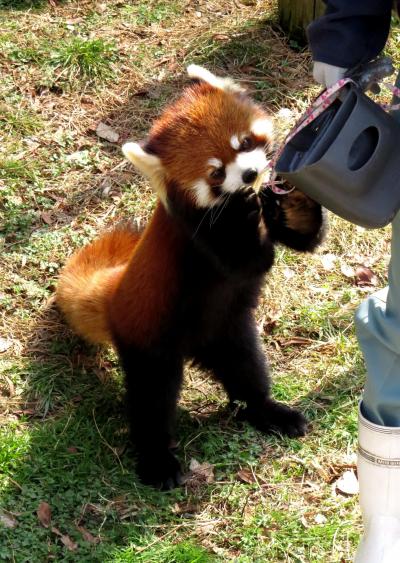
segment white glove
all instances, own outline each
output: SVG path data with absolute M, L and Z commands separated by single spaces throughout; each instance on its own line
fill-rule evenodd
M 322 86 L 329 87 L 343 77 L 347 69 L 340 67 L 317 61 L 315 61 L 313 67 L 313 76 L 315 81 L 322 85 Z

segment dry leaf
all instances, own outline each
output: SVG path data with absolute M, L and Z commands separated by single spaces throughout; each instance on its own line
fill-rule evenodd
M 41 218 L 43 222 L 47 224 L 47 225 L 51 225 L 53 223 L 53 219 L 51 217 L 50 213 L 46 212 L 42 212 L 40 215 Z
M 96 132 L 97 136 L 110 142 L 114 143 L 118 142 L 119 138 L 119 134 L 116 131 L 106 124 L 102 122 L 101 122 L 97 125 L 96 130 Z
M 66 20 L 66 24 L 69 25 L 74 25 L 83 21 L 83 18 L 81 17 L 74 17 L 76 18 L 71 18 Z
M 2 353 L 6 351 L 13 346 L 13 342 L 12 340 L 0 337 L 0 353 Z
M 376 276 L 371 269 L 367 267 L 362 265 L 363 266 L 358 266 L 355 273 L 356 277 L 356 281 L 357 285 L 362 286 L 368 285 L 377 286 L 378 281 Z
M 356 476 L 353 470 L 349 470 L 344 472 L 342 476 L 340 477 L 336 483 L 336 489 L 342 494 L 351 496 L 356 495 L 359 491 L 359 484 Z
M 354 268 L 344 263 L 341 263 L 341 267 L 340 268 L 341 272 L 345 277 L 350 278 L 354 278 L 355 276 L 355 272 Z
M 202 465 L 194 458 L 192 458 L 190 462 L 189 467 L 190 471 L 195 471 Z
M 107 9 L 107 3 L 99 3 L 97 4 L 96 5 L 96 11 L 100 13 L 104 13 Z
M 0 524 L 7 528 L 11 529 L 16 527 L 18 524 L 17 520 L 15 519 L 13 515 L 9 513 L 4 511 L 5 512 L 0 512 Z
M 1 393 L 8 396 L 9 397 L 13 397 L 15 394 L 15 387 L 13 383 L 9 377 L 5 375 L 1 375 L 3 376 L 0 376 L 0 395 Z M 5 383 L 2 382 L 4 381 Z
M 254 515 L 254 506 L 249 505 L 251 504 L 247 504 L 242 512 L 243 525 L 247 526 L 253 521 Z
M 195 513 L 199 510 L 199 506 L 197 504 L 187 501 L 186 501 L 179 503 L 175 503 L 173 507 L 172 506 L 172 511 L 174 514 L 181 515 L 190 515 Z
M 220 33 L 218 33 L 212 36 L 213 40 L 218 41 L 227 41 L 230 39 L 229 35 L 224 34 Z
M 60 537 L 62 543 L 66 546 L 69 551 L 75 551 L 78 547 L 78 545 L 74 542 L 71 539 L 68 535 L 64 534 L 62 534 L 58 528 L 52 526 L 51 531 L 59 537 Z
M 276 327 L 278 319 L 274 318 L 270 318 L 268 319 L 264 319 L 262 323 L 260 328 L 261 328 L 260 332 L 262 332 L 265 334 L 271 334 Z
M 51 521 L 51 509 L 50 505 L 46 502 L 42 501 L 39 505 L 38 509 L 37 510 L 37 515 L 40 522 L 45 528 L 49 528 Z
M 255 477 L 252 471 L 248 469 L 243 469 L 239 471 L 238 470 L 237 476 L 241 481 L 245 483 L 252 484 L 256 481 Z
M 293 278 L 295 276 L 295 272 L 291 269 L 289 268 L 285 268 L 283 272 L 284 277 L 288 280 Z
M 183 478 L 183 482 L 193 484 L 207 483 L 211 483 L 215 481 L 214 473 L 214 469 L 213 465 L 206 462 L 201 464 L 197 460 L 192 458 L 189 465 L 189 472 Z
M 311 339 L 302 337 L 292 337 L 291 339 L 285 340 L 279 340 L 279 345 L 282 347 L 297 346 L 308 345 L 314 343 L 315 343 L 315 341 Z
M 302 524 L 305 528 L 309 528 L 310 527 L 309 523 L 308 523 L 306 518 L 305 515 L 302 515 L 300 519 L 300 520 Z
M 314 518 L 315 523 L 320 525 L 323 524 L 327 522 L 327 518 L 322 514 L 317 514 Z
M 325 254 L 320 257 L 321 263 L 325 271 L 331 271 L 333 270 L 335 266 L 335 262 L 337 261 L 337 256 L 331 253 L 327 253 L 329 254 Z
M 82 535 L 83 539 L 89 543 L 93 544 L 97 544 L 100 540 L 98 537 L 94 537 L 91 533 L 82 526 L 78 526 L 79 525 L 76 526 L 78 530 Z
M 257 73 L 258 70 L 257 67 L 249 65 L 244 65 L 239 67 L 239 71 L 242 73 L 251 75 Z
M 71 539 L 68 535 L 62 535 L 61 538 L 62 543 L 66 546 L 69 551 L 75 551 L 78 547 L 78 545 L 74 542 Z

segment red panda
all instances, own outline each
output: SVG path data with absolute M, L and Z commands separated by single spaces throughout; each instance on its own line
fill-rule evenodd
M 146 140 L 141 143 L 128 142 L 122 148 L 125 155 L 150 181 L 159 198 L 154 214 L 142 233 L 125 224 L 106 233 L 71 257 L 60 274 L 56 299 L 67 320 L 77 333 L 90 342 L 114 344 L 125 373 L 131 436 L 137 455 L 137 473 L 143 482 L 164 489 L 172 488 L 181 482 L 180 464 L 171 450 L 175 413 L 185 360 L 191 360 L 211 372 L 224 386 L 231 404 L 238 402 L 243 405 L 237 415 L 262 431 L 301 436 L 306 432 L 306 420 L 301 413 L 271 398 L 267 364 L 256 327 L 254 313 L 265 274 L 273 264 L 275 242 L 281 241 L 300 250 L 311 250 L 321 239 L 323 220 L 320 206 L 301 194 L 278 197 L 264 189 L 259 197 L 250 186 L 268 163 L 267 156 L 272 138 L 271 118 L 232 81 L 215 76 L 203 68 L 191 64 L 188 75 L 198 80 L 185 89 L 179 99 L 166 108 L 153 125 Z

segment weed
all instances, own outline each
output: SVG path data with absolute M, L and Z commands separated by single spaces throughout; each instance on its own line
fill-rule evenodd
M 50 60 L 53 65 L 69 78 L 67 79 L 71 81 L 79 77 L 91 80 L 103 78 L 109 78 L 113 75 L 112 64 L 117 58 L 117 52 L 114 44 L 107 42 L 102 39 L 91 39 L 77 37 L 59 44 L 50 54 Z
M 152 0 L 149 2 L 142 2 L 142 1 L 135 3 L 137 5 L 125 5 L 122 10 L 122 14 L 131 18 L 137 25 L 144 26 L 148 26 L 155 23 L 167 23 L 174 17 L 181 13 L 182 9 L 178 2 L 174 1 L 156 0 Z

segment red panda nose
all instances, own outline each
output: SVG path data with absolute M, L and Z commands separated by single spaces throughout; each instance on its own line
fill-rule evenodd
M 258 174 L 258 172 L 256 169 L 252 168 L 245 170 L 242 175 L 242 180 L 245 184 L 249 184 L 253 182 L 256 178 Z

